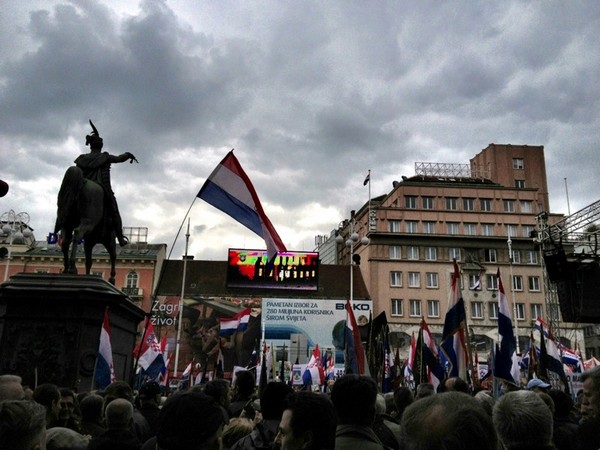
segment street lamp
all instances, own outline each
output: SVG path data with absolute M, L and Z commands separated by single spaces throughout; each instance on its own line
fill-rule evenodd
M 32 230 L 28 227 L 29 219 L 29 214 L 24 212 L 16 213 L 12 210 L 4 213 L 0 216 L 0 222 L 1 226 L 0 233 L 0 237 L 8 238 L 7 261 L 5 267 L 4 281 L 7 282 L 11 258 L 12 248 L 13 244 L 24 244 L 27 238 L 29 238 L 33 235 Z
M 356 254 L 356 259 L 354 253 L 354 248 L 359 242 L 363 245 L 368 245 L 370 241 L 365 235 L 361 240 L 358 233 L 354 230 L 355 224 L 355 219 L 354 217 L 355 211 L 351 211 L 351 218 L 349 223 L 350 227 L 350 233 L 349 238 L 345 242 L 346 247 L 349 249 L 350 255 L 350 302 L 353 303 L 353 266 L 356 264 L 360 264 L 360 256 Z M 344 238 L 339 232 L 335 239 L 337 244 L 341 244 L 344 242 Z

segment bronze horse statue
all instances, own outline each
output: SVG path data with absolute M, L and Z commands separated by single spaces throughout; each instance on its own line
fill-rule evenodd
M 86 274 L 90 275 L 92 264 L 92 250 L 97 243 L 103 244 L 110 256 L 111 268 L 109 282 L 115 283 L 116 239 L 122 247 L 128 243 L 127 238 L 123 236 L 121 219 L 110 183 L 110 164 L 137 160 L 134 155 L 128 152 L 115 156 L 102 151 L 103 141 L 90 119 L 90 124 L 93 130 L 86 138 L 86 145 L 90 146 L 90 153 L 80 155 L 75 161 L 76 165 L 69 168 L 65 173 L 58 196 L 58 205 L 57 218 L 54 233 L 60 231 L 62 240 L 61 246 L 64 257 L 64 273 L 77 274 L 76 263 L 77 246 L 83 241 L 85 257 Z
M 110 215 L 105 215 L 105 196 L 103 188 L 96 182 L 84 179 L 82 170 L 75 165 L 67 169 L 62 182 L 58 197 L 58 215 L 57 226 L 60 230 L 62 240 L 61 247 L 64 257 L 64 268 L 63 273 L 77 274 L 76 261 L 77 246 L 83 241 L 85 257 L 85 274 L 90 275 L 92 264 L 92 250 L 97 243 L 103 244 L 109 254 L 111 267 L 109 282 L 115 284 L 116 242 L 116 233 Z

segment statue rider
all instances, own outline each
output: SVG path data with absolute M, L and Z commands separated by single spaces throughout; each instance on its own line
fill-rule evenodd
M 84 178 L 95 182 L 102 186 L 105 196 L 105 217 L 111 217 L 119 245 L 124 246 L 128 243 L 128 239 L 123 235 L 122 225 L 122 221 L 114 194 L 111 187 L 110 178 L 110 167 L 112 163 L 120 163 L 130 160 L 130 162 L 137 161 L 134 155 L 128 152 L 115 156 L 101 151 L 103 147 L 103 141 L 94 125 L 90 119 L 90 124 L 93 130 L 90 134 L 86 136 L 86 146 L 90 145 L 90 153 L 80 155 L 75 161 L 75 164 L 82 170 Z

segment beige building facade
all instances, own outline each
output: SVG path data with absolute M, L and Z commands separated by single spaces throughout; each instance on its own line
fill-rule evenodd
M 393 347 L 400 347 L 400 356 L 407 355 L 411 334 L 417 335 L 421 318 L 425 320 L 438 340 L 441 336 L 445 316 L 448 306 L 454 259 L 460 265 L 462 292 L 465 303 L 470 345 L 482 356 L 491 350 L 494 341 L 498 341 L 498 270 L 513 314 L 513 323 L 519 338 L 519 350 L 524 350 L 534 323 L 538 315 L 548 322 L 560 323 L 560 338 L 569 346 L 583 342 L 583 334 L 577 325 L 560 322 L 560 312 L 557 304 L 548 304 L 544 287 L 543 258 L 533 239 L 539 213 L 547 213 L 551 224 L 563 216 L 550 213 L 543 146 L 490 144 L 466 164 L 415 163 L 415 176 L 402 178 L 388 194 L 370 200 L 335 232 L 346 240 L 353 231 L 361 238 L 368 237 L 369 243 L 365 246 L 359 239 L 351 249 L 342 243 L 337 246 L 338 260 L 350 264 L 351 254 L 360 255 L 360 269 L 372 299 L 375 314 L 385 311 L 393 338 Z

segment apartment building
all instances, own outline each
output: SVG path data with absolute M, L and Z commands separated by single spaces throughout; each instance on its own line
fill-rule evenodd
M 392 183 L 392 191 L 365 204 L 333 234 L 342 236 L 344 242 L 354 231 L 359 238 L 368 237 L 369 243 L 365 245 L 360 238 L 351 248 L 330 238 L 323 246 L 337 245 L 338 259 L 349 265 L 352 256 L 360 255 L 360 269 L 372 299 L 375 315 L 385 310 L 393 337 L 393 345 L 406 355 L 411 335 L 418 332 L 421 319 L 425 320 L 436 337 L 441 337 L 449 296 L 454 260 L 459 264 L 471 346 L 481 353 L 487 352 L 498 339 L 498 272 L 511 307 L 520 350 L 525 348 L 535 319 L 553 317 L 553 323 L 561 323 L 561 339 L 569 345 L 583 341 L 583 335 L 576 325 L 560 322 L 559 306 L 546 302 L 542 268 L 543 258 L 532 237 L 536 229 L 538 213 L 547 212 L 551 224 L 563 216 L 549 213 L 549 203 L 543 146 L 490 144 L 466 164 L 415 163 L 415 174 Z

